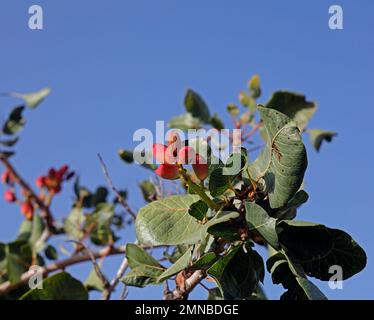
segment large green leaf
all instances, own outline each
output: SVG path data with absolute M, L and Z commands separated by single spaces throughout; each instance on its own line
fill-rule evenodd
M 207 272 L 209 275 L 215 279 L 225 299 L 243 299 L 249 297 L 256 289 L 260 281 L 263 281 L 264 273 L 264 266 L 263 261 L 260 255 L 249 247 L 244 247 L 244 245 L 240 245 L 230 250 L 228 254 L 220 259 L 209 268 Z
M 307 101 L 304 95 L 299 94 L 286 91 L 276 91 L 272 96 L 268 102 L 266 103 L 266 107 L 274 109 L 279 111 L 283 113 L 292 119 L 296 121 L 300 131 L 303 131 L 312 117 L 315 112 L 317 108 L 315 103 Z
M 173 195 L 160 200 L 149 203 L 139 211 L 135 222 L 137 238 L 141 243 L 151 245 L 166 245 L 193 244 L 200 240 L 203 234 L 205 227 L 189 214 L 189 208 L 191 204 L 199 200 L 199 196 L 193 195 Z
M 274 248 L 279 248 L 278 237 L 276 231 L 276 224 L 277 220 L 269 216 L 267 212 L 260 206 L 253 202 L 245 201 L 246 215 L 246 220 L 250 231 L 257 231 L 265 240 L 269 244 Z
M 332 131 L 328 131 L 317 129 L 310 129 L 306 132 L 308 132 L 310 136 L 310 140 L 312 144 L 317 152 L 319 151 L 323 141 L 331 142 L 333 138 L 334 137 L 338 134 L 337 133 Z
M 303 270 L 297 270 L 292 263 L 287 258 L 283 253 L 279 252 L 269 258 L 267 262 L 267 270 L 271 273 L 272 279 L 274 284 L 282 284 L 287 291 L 281 296 L 281 300 L 326 300 L 325 296 L 311 281 L 310 282 L 302 271 Z
M 299 190 L 291 200 L 284 206 L 278 209 L 274 210 L 271 215 L 277 218 L 282 219 L 291 220 L 295 218 L 297 213 L 297 209 L 303 204 L 307 202 L 309 195 L 303 190 Z
M 128 264 L 132 270 L 123 277 L 121 281 L 130 286 L 143 287 L 148 284 L 154 283 L 158 283 L 158 277 L 164 272 L 165 268 L 162 267 L 157 260 L 147 253 L 144 249 L 137 245 L 133 244 L 127 244 L 126 249 L 126 256 L 128 260 Z
M 159 282 L 162 282 L 176 274 L 182 270 L 188 267 L 190 263 L 192 257 L 192 253 L 193 247 L 190 247 L 178 260 L 160 275 L 158 279 Z
M 23 300 L 88 300 L 88 293 L 86 289 L 82 283 L 78 280 L 74 278 L 69 274 L 65 272 L 61 272 L 49 277 L 43 281 L 43 289 L 33 289 L 24 294 L 20 299 Z
M 276 110 L 259 106 L 258 109 L 261 115 L 267 134 L 267 141 L 266 146 L 260 155 L 248 168 L 248 172 L 253 180 L 258 181 L 262 178 L 264 179 L 264 189 L 268 194 L 271 208 L 278 208 L 284 206 L 295 194 L 299 189 L 302 183 L 305 171 L 307 167 L 307 157 L 305 148 L 300 135 L 300 132 L 294 121 Z
M 36 108 L 49 94 L 51 90 L 48 88 L 44 88 L 36 92 L 26 93 L 27 94 L 13 92 L 9 94 L 11 95 L 11 96 L 23 99 L 28 107 L 31 108 Z
M 186 92 L 184 103 L 185 103 L 185 105 L 186 111 L 192 114 L 192 116 L 199 119 L 203 122 L 205 123 L 209 123 L 210 118 L 210 114 L 208 106 L 206 104 L 199 94 L 190 89 Z
M 278 223 L 277 230 L 279 242 L 283 249 L 291 260 L 301 265 L 307 275 L 323 280 L 327 281 L 331 279 L 330 267 L 336 265 L 340 266 L 343 271 L 343 280 L 347 279 L 364 269 L 367 260 L 365 252 L 346 232 L 336 229 L 327 228 L 326 226 L 309 222 L 284 220 Z

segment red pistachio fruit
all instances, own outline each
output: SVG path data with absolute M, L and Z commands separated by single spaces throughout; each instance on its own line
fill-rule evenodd
M 179 176 L 178 166 L 171 164 L 164 163 L 166 164 L 161 164 L 154 172 L 159 176 L 165 179 L 172 180 L 174 180 L 178 178 Z
M 195 151 L 192 147 L 188 146 L 184 146 L 186 147 L 181 148 L 178 154 L 178 163 L 183 164 L 188 164 L 192 163 L 196 159 L 196 155 Z
M 46 186 L 45 182 L 46 180 L 44 176 L 40 176 L 36 179 L 35 183 L 38 188 L 42 188 Z
M 153 144 L 153 147 L 152 152 L 153 156 L 158 162 L 162 164 L 166 162 L 165 159 L 165 155 L 167 147 L 165 145 L 161 144 Z
M 4 184 L 10 184 L 14 183 L 14 179 L 12 175 L 9 170 L 7 170 L 3 172 L 1 176 L 1 182 Z
M 196 175 L 201 181 L 205 179 L 208 175 L 209 166 L 204 158 L 198 154 L 196 156 L 196 160 L 195 164 L 192 164 L 192 167 Z
M 28 202 L 23 202 L 21 205 L 21 212 L 28 220 L 32 220 L 34 211 L 34 209 L 31 203 L 27 201 Z
M 5 201 L 10 202 L 15 202 L 16 200 L 16 196 L 14 192 L 9 190 L 7 190 L 6 192 L 5 190 L 4 197 Z

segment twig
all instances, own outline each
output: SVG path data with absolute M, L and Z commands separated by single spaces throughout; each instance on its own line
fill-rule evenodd
M 103 159 L 100 154 L 99 152 L 97 155 L 99 159 L 103 172 L 108 184 L 116 195 L 117 197 L 119 202 L 129 214 L 132 218 L 134 221 L 136 218 L 136 214 L 132 210 L 125 199 L 124 198 L 120 193 L 118 189 L 114 186 L 112 179 L 111 179 L 106 165 Z
M 96 258 L 90 249 L 82 242 L 71 240 L 68 241 L 74 242 L 78 244 L 83 247 L 88 254 L 92 263 L 96 274 L 102 283 L 105 290 L 109 288 L 110 286 L 110 284 L 106 277 L 101 270 L 100 266 L 97 264 L 96 259 Z
M 252 130 L 246 134 L 247 135 L 242 136 L 242 141 L 245 141 L 246 140 L 255 134 L 256 131 L 262 126 L 262 122 L 261 122 L 257 123 L 257 124 L 253 126 Z
M 108 287 L 103 291 L 103 295 L 102 296 L 103 300 L 109 300 L 112 293 L 119 282 L 119 281 L 127 269 L 128 267 L 128 261 L 126 257 L 125 256 L 115 276 Z
M 96 259 L 119 254 L 124 254 L 126 249 L 126 245 L 115 248 L 117 247 L 108 246 L 99 251 L 95 252 L 91 252 L 93 255 L 87 254 L 78 254 L 63 260 L 58 261 L 46 266 L 41 267 L 41 272 L 44 277 L 53 272 L 58 270 L 62 270 L 70 266 L 83 262 L 92 261 L 92 256 Z M 21 275 L 19 282 L 13 284 L 8 281 L 0 284 L 0 296 L 20 287 L 24 284 L 35 274 L 35 270 L 29 270 Z M 154 247 L 148 246 L 141 246 L 145 249 L 149 249 Z M 166 247 L 161 245 L 155 247 Z
M 125 253 L 125 245 L 117 248 L 107 247 L 97 252 L 92 252 L 92 256 L 89 254 L 83 254 L 75 255 L 71 257 L 64 260 L 61 260 L 41 268 L 41 272 L 44 277 L 53 272 L 58 270 L 65 269 L 65 268 L 82 262 L 91 261 L 92 257 L 99 258 L 112 255 L 121 254 Z M 0 295 L 5 294 L 19 287 L 28 282 L 29 279 L 34 275 L 34 271 L 30 270 L 22 274 L 19 282 L 11 284 L 8 280 L 0 285 Z

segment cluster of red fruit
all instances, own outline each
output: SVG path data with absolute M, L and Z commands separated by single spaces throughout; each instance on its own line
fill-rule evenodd
M 32 196 L 29 191 L 24 188 L 21 188 L 22 200 L 19 201 L 16 195 L 15 188 L 16 180 L 13 175 L 9 170 L 3 172 L 1 178 L 1 182 L 9 187 L 9 189 L 5 191 L 4 196 L 5 201 L 12 203 L 19 203 L 21 212 L 27 220 L 32 220 L 34 213 L 35 209 L 35 205 L 34 200 Z M 53 168 L 50 169 L 47 175 L 43 176 L 39 176 L 36 180 L 36 186 L 41 189 L 45 189 L 52 196 L 57 193 L 61 191 L 61 187 L 63 182 L 69 180 L 74 176 L 74 172 L 70 172 L 67 165 L 63 165 L 60 169 L 57 170 Z M 44 198 L 44 194 L 42 192 L 39 196 L 42 201 Z
M 191 164 L 196 177 L 203 181 L 208 175 L 208 171 L 209 167 L 207 163 L 206 159 L 199 154 L 195 152 L 194 148 L 187 146 L 181 146 L 178 136 L 174 136 L 168 143 L 168 146 L 161 144 L 153 144 L 153 155 L 156 160 L 160 162 L 160 166 L 154 171 L 157 175 L 165 179 L 173 180 L 179 178 L 179 170 L 182 165 L 187 164 Z
M 36 186 L 41 189 L 43 188 L 47 190 L 49 193 L 53 195 L 58 193 L 61 191 L 62 183 L 65 181 L 69 180 L 74 176 L 74 172 L 73 171 L 69 171 L 69 167 L 67 165 L 63 165 L 60 169 L 56 170 L 57 169 L 52 168 L 49 170 L 47 175 L 43 176 L 39 176 L 36 180 Z

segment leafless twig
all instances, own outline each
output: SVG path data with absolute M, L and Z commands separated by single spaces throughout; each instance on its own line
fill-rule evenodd
M 132 218 L 134 220 L 136 219 L 136 215 L 134 211 L 131 209 L 126 200 L 120 193 L 118 189 L 114 186 L 113 182 L 109 174 L 109 172 L 105 163 L 101 155 L 99 152 L 97 156 L 98 156 L 103 172 L 105 177 L 109 185 L 117 197 L 119 202 L 124 208 Z

